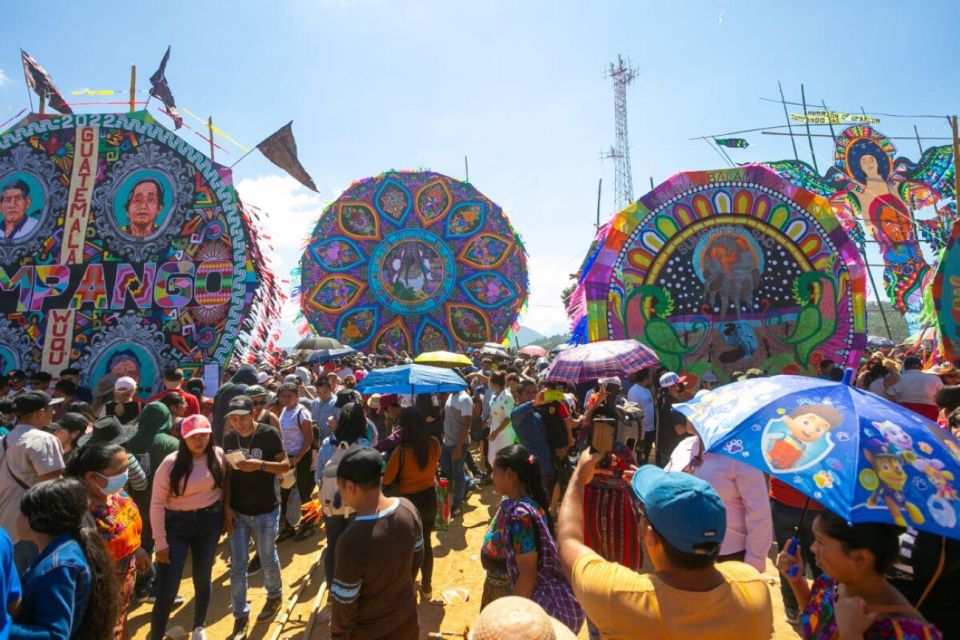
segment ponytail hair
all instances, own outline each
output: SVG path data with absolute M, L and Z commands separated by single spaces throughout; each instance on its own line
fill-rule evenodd
M 502 449 L 495 455 L 494 466 L 500 469 L 513 471 L 529 496 L 543 509 L 548 528 L 552 535 L 554 534 L 554 523 L 549 511 L 550 504 L 542 483 L 542 475 L 539 461 L 527 448 L 520 444 L 513 444 Z
M 20 510 L 27 519 L 31 529 L 37 532 L 55 536 L 68 533 L 77 541 L 86 558 L 91 576 L 91 593 L 76 636 L 80 638 L 106 638 L 112 636 L 120 610 L 120 593 L 113 560 L 109 555 L 103 541 L 95 529 L 82 527 L 82 521 L 88 509 L 88 496 L 86 488 L 75 478 L 49 480 L 35 485 L 28 490 L 21 501 Z

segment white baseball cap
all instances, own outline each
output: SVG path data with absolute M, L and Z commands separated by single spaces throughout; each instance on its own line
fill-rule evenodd
M 674 372 L 667 372 L 660 377 L 659 382 L 660 387 L 664 388 L 673 386 L 685 382 L 687 377 L 681 376 Z
M 126 376 L 118 378 L 114 384 L 114 391 L 126 391 L 135 390 L 137 385 L 136 381 L 132 377 Z

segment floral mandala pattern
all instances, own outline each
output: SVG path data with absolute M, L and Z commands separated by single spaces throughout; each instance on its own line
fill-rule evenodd
M 428 171 L 391 172 L 358 181 L 325 209 L 314 229 L 301 260 L 301 308 L 312 329 L 318 334 L 333 336 L 345 344 L 374 351 L 392 349 L 419 352 L 460 348 L 503 339 L 515 323 L 528 292 L 525 250 L 503 211 L 470 184 Z

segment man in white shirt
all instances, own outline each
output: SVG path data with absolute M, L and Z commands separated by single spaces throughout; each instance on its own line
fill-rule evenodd
M 466 455 L 468 455 L 469 435 L 473 412 L 473 400 L 468 388 L 459 392 L 451 393 L 446 402 L 444 412 L 444 424 L 440 463 L 442 474 L 449 480 L 453 497 L 451 501 L 451 514 L 455 516 L 460 515 L 466 487 L 466 480 L 464 468 Z
M 939 411 L 935 401 L 936 394 L 944 386 L 939 376 L 930 373 L 926 373 L 921 370 L 922 362 L 919 356 L 910 355 L 903 361 L 903 370 L 898 379 L 891 384 L 885 384 L 887 396 L 892 400 L 913 411 L 931 420 L 936 421 Z
M 51 423 L 54 405 L 63 399 L 52 400 L 45 392 L 23 392 L 13 400 L 13 409 L 17 416 L 17 424 L 3 440 L 0 456 L 0 527 L 7 531 L 15 545 L 15 562 L 21 572 L 25 570 L 36 554 L 36 547 L 31 543 L 18 541 L 16 524 L 21 500 L 28 488 L 43 481 L 60 477 L 64 464 L 61 444 L 58 438 L 45 430 Z
M 648 463 L 651 450 L 656 437 L 655 406 L 650 388 L 653 380 L 651 369 L 643 369 L 635 374 L 635 384 L 627 391 L 627 401 L 639 405 L 643 412 L 643 422 L 644 432 L 642 442 L 642 454 L 637 461 L 642 465 Z
M 497 452 L 502 449 L 517 442 L 517 437 L 511 425 L 511 414 L 515 406 L 514 398 L 506 387 L 506 374 L 502 371 L 497 371 L 490 376 L 490 387 L 494 396 L 491 402 L 490 411 L 490 433 L 488 437 L 488 445 L 487 460 L 492 469 Z

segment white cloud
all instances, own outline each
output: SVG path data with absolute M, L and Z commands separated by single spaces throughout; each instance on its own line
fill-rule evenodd
M 236 185 L 242 201 L 260 208 L 263 231 L 270 239 L 263 238 L 264 251 L 269 255 L 275 275 L 281 280 L 289 280 L 293 269 L 298 265 L 305 242 L 312 230 L 325 204 L 323 197 L 306 189 L 288 175 L 268 174 L 252 178 L 243 178 Z M 285 304 L 282 316 L 280 346 L 292 346 L 299 338 L 294 321 L 299 307 L 294 303 L 289 301 Z M 284 286 L 285 290 L 289 293 L 289 286 Z
M 555 259 L 534 257 L 530 256 L 528 260 L 528 267 L 530 290 L 528 308 L 520 319 L 520 324 L 547 336 L 569 331 L 567 316 L 562 304 L 561 293 L 571 282 L 569 275 L 576 270 L 582 257 L 578 256 L 572 258 L 561 256 Z
M 10 79 L 9 77 L 3 69 L 0 69 L 0 87 L 1 87 L 9 83 Z

